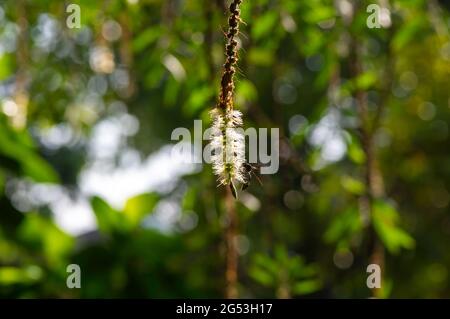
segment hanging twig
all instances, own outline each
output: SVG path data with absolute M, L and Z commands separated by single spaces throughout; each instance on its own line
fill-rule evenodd
M 238 221 L 236 211 L 235 202 L 232 194 L 230 189 L 226 189 L 226 194 L 225 201 L 227 213 L 226 246 L 227 251 L 226 256 L 226 298 L 231 299 L 238 297 L 238 290 L 237 288 L 238 280 L 237 276 L 238 272 L 238 254 L 236 244 Z
M 237 226 L 238 222 L 234 198 L 237 198 L 237 191 L 235 187 L 235 182 L 239 182 L 245 185 L 247 177 L 243 172 L 243 166 L 245 162 L 245 142 L 243 134 L 236 129 L 242 127 L 242 114 L 238 111 L 234 110 L 234 77 L 238 59 L 237 50 L 240 19 L 240 11 L 239 6 L 243 0 L 233 0 L 230 5 L 229 9 L 230 15 L 228 19 L 228 32 L 225 34 L 227 41 L 225 48 L 226 61 L 223 67 L 219 97 L 217 105 L 211 114 L 213 119 L 211 146 L 213 152 L 211 160 L 213 165 L 213 171 L 218 177 L 219 185 L 226 185 L 230 187 L 226 189 L 225 203 L 225 207 L 227 215 L 227 222 L 225 238 L 227 251 L 226 258 L 226 298 L 234 298 L 238 297 L 237 280 L 238 257 L 236 244 Z
M 366 158 L 365 165 L 365 177 L 366 190 L 360 199 L 360 208 L 363 219 L 366 223 L 367 229 L 367 250 L 369 263 L 379 265 L 383 275 L 384 269 L 384 247 L 380 241 L 376 232 L 372 221 L 373 207 L 374 200 L 384 196 L 384 183 L 378 164 L 375 152 L 374 135 L 380 124 L 386 98 L 384 94 L 382 103 L 378 104 L 375 113 L 375 117 L 371 118 L 369 112 L 367 94 L 363 89 L 356 88 L 354 95 L 356 103 L 359 121 L 359 138 Z M 353 35 L 351 38 L 351 54 L 349 58 L 349 67 L 352 78 L 355 79 L 360 76 L 364 72 L 362 64 L 361 54 L 362 48 Z M 381 289 L 372 288 L 372 297 L 380 297 Z

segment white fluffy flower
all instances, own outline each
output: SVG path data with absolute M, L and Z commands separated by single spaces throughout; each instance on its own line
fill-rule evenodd
M 215 109 L 211 113 L 213 121 L 211 139 L 210 143 L 212 151 L 212 156 L 211 158 L 214 174 L 218 176 L 218 180 L 220 184 L 227 185 L 231 183 L 235 180 L 245 184 L 246 180 L 244 173 L 242 174 L 245 161 L 245 138 L 242 129 L 242 116 L 241 112 L 234 110 L 227 111 L 225 112 L 219 109 Z

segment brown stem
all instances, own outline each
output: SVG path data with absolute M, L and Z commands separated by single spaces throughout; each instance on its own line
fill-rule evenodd
M 388 102 L 395 70 L 395 60 L 391 48 L 391 41 L 395 31 L 394 26 L 392 26 L 388 31 L 388 38 L 389 48 L 386 59 L 385 66 L 383 73 L 384 84 L 381 89 L 379 105 L 376 106 L 375 115 L 372 121 L 369 131 L 369 138 L 370 158 L 368 158 L 367 163 L 369 170 L 370 181 L 369 188 L 370 194 L 372 199 L 381 198 L 385 196 L 385 190 L 383 177 L 380 170 L 373 143 L 374 136 L 381 124 L 383 114 Z M 379 265 L 382 271 L 382 275 L 385 268 L 385 249 L 381 242 L 378 238 L 372 225 L 370 229 L 372 237 L 370 251 L 370 263 Z M 381 297 L 381 289 L 373 289 L 372 292 L 373 297 Z
M 227 187 L 225 200 L 227 215 L 226 243 L 227 252 L 226 255 L 226 290 L 225 294 L 227 299 L 233 299 L 238 297 L 237 281 L 238 265 L 238 254 L 236 245 L 237 227 L 237 216 L 236 212 L 235 201 L 230 188 Z
M 12 119 L 13 126 L 20 129 L 24 128 L 26 124 L 28 108 L 28 93 L 26 88 L 27 76 L 26 72 L 29 53 L 28 42 L 28 24 L 26 12 L 26 4 L 24 0 L 20 0 L 17 4 L 17 19 L 19 28 L 18 45 L 16 53 L 17 68 L 14 97 L 16 103 L 19 110 L 16 115 Z
M 123 13 L 119 17 L 119 21 L 123 31 L 122 41 L 120 43 L 120 52 L 121 60 L 124 65 L 129 73 L 129 82 L 127 87 L 125 90 L 124 94 L 126 98 L 130 98 L 135 92 L 136 88 L 135 78 L 132 72 L 133 64 L 133 54 L 131 45 L 133 36 L 129 26 L 130 25 L 129 16 Z
M 373 135 L 369 125 L 369 117 L 367 103 L 367 93 L 358 89 L 354 95 L 356 101 L 360 123 L 359 134 L 361 144 L 366 157 L 365 166 L 365 176 L 366 191 L 360 199 L 360 206 L 363 220 L 367 222 L 368 252 L 368 258 L 370 263 L 377 263 L 381 268 L 384 263 L 383 247 L 379 242 L 379 240 L 372 223 L 372 208 L 374 199 L 380 196 L 376 181 L 381 179 L 381 175 L 379 174 L 377 169 L 376 158 L 374 154 Z M 352 75 L 355 78 L 362 73 L 358 49 L 360 49 L 354 40 L 352 62 L 351 63 Z M 379 297 L 380 289 L 372 288 L 372 297 Z M 382 274 L 384 269 L 382 268 Z
M 238 60 L 237 51 L 237 47 L 238 43 L 236 39 L 239 32 L 240 15 L 240 11 L 239 7 L 243 0 L 233 0 L 229 7 L 228 30 L 225 36 L 227 40 L 225 47 L 225 51 L 226 59 L 224 63 L 217 109 L 224 113 L 227 113 L 233 109 L 234 79 L 235 69 Z M 226 188 L 225 204 L 227 223 L 225 232 L 226 252 L 226 290 L 225 292 L 226 298 L 237 298 L 238 294 L 237 284 L 238 270 L 238 256 L 236 244 L 237 226 L 237 216 L 235 204 L 235 200 L 230 187 Z M 234 187 L 230 178 L 229 186 Z M 210 14 L 206 11 L 207 16 Z
M 221 110 L 233 109 L 234 78 L 236 64 L 238 60 L 237 49 L 237 42 L 236 38 L 239 32 L 239 23 L 241 22 L 240 15 L 240 11 L 239 7 L 242 1 L 243 0 L 233 0 L 229 7 L 230 15 L 228 19 L 228 32 L 226 33 L 227 43 L 225 47 L 226 59 L 225 63 L 223 67 L 224 68 L 221 81 L 221 88 L 218 105 Z
M 364 180 L 365 178 L 366 192 L 360 197 L 360 210 L 367 227 L 367 250 L 369 263 L 377 263 L 384 273 L 384 248 L 379 239 L 372 223 L 372 209 L 374 200 L 384 195 L 384 188 L 382 176 L 380 173 L 375 153 L 374 138 L 374 134 L 379 123 L 382 111 L 379 105 L 376 115 L 375 121 L 371 122 L 368 108 L 367 93 L 361 89 L 357 88 L 354 93 L 360 125 L 359 126 L 359 136 L 362 147 L 366 157 Z M 363 68 L 361 60 L 361 48 L 354 36 L 351 40 L 351 52 L 349 64 L 351 76 L 354 80 L 363 73 Z M 373 288 L 371 292 L 373 297 L 380 297 L 381 289 Z

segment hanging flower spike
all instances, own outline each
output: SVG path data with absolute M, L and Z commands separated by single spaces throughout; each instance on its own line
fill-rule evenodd
M 235 66 L 238 60 L 237 51 L 237 46 L 238 42 L 235 38 L 239 32 L 240 14 L 239 6 L 243 0 L 234 0 L 229 6 L 230 14 L 228 21 L 227 43 L 225 47 L 226 59 L 221 81 L 221 88 L 217 107 L 211 113 L 213 123 L 212 128 L 211 147 L 213 151 L 211 160 L 214 174 L 218 177 L 219 185 L 230 185 L 231 190 L 235 199 L 237 194 L 234 182 L 247 183 L 246 175 L 242 173 L 245 162 L 245 138 L 241 129 L 243 124 L 241 112 L 234 110 L 233 93 L 234 95 L 234 82 Z
M 217 108 L 211 112 L 213 120 L 211 144 L 212 151 L 212 155 L 211 159 L 214 173 L 218 178 L 219 185 L 231 185 L 235 181 L 242 183 L 246 182 L 246 177 L 242 174 L 245 161 L 245 138 L 241 130 L 242 122 L 242 116 L 241 112 L 234 110 L 223 112 Z

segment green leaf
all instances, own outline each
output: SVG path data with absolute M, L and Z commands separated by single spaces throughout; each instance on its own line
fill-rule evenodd
M 257 266 L 263 268 L 267 270 L 272 274 L 277 274 L 279 270 L 277 263 L 272 259 L 268 256 L 261 254 L 257 254 L 254 258 L 254 262 L 255 266 Z
M 426 22 L 421 16 L 417 16 L 415 19 L 411 19 L 408 23 L 402 24 L 402 26 L 396 33 L 392 41 L 394 49 L 397 50 L 403 49 L 404 47 L 412 41 L 416 41 L 417 40 L 416 36 L 422 29 L 426 27 Z
M 249 273 L 250 277 L 254 279 L 255 281 L 264 286 L 271 287 L 275 284 L 275 278 L 268 272 L 264 269 L 257 267 L 254 267 L 250 268 Z
M 182 201 L 182 209 L 185 211 L 190 210 L 194 210 L 195 205 L 197 197 L 198 191 L 195 187 L 192 187 L 188 189 L 185 194 Z
M 350 207 L 344 212 L 336 216 L 331 224 L 324 234 L 324 238 L 326 242 L 335 242 L 341 239 L 349 239 L 356 233 L 362 229 L 361 217 L 360 217 L 358 209 L 355 207 Z
M 266 66 L 270 66 L 273 62 L 274 56 L 272 51 L 270 50 L 252 47 L 248 52 L 248 56 L 249 62 L 255 65 Z
M 360 164 L 364 163 L 366 158 L 365 154 L 360 145 L 356 140 L 356 139 L 352 137 L 348 144 L 348 155 L 351 160 L 356 164 Z
M 95 196 L 91 198 L 91 205 L 94 212 L 96 216 L 98 227 L 101 232 L 105 234 L 109 234 L 121 228 L 123 228 L 123 224 L 121 218 L 122 217 L 119 212 L 110 207 L 108 203 L 99 197 Z
M 303 37 L 299 37 L 296 44 L 299 49 L 306 56 L 311 56 L 321 52 L 325 44 L 324 43 L 323 33 L 315 28 L 310 27 L 305 29 Z
M 163 78 L 166 73 L 166 68 L 163 67 L 162 64 L 156 64 L 152 66 L 152 68 L 146 74 L 144 79 L 144 83 L 146 88 L 153 89 L 160 85 Z
M 312 277 L 317 275 L 318 271 L 317 265 L 313 264 L 305 265 L 304 262 L 301 266 L 296 269 L 293 270 L 293 274 L 297 277 L 295 278 L 305 278 Z
M 138 36 L 133 40 L 132 44 L 132 48 L 134 52 L 138 53 L 142 51 L 155 42 L 161 37 L 162 29 L 163 28 L 158 27 L 154 26 L 156 27 L 148 28 L 144 31 L 138 34 Z
M 297 295 L 303 295 L 312 293 L 319 290 L 321 287 L 321 281 L 316 279 L 310 279 L 312 280 L 307 280 L 301 281 L 293 285 L 292 292 Z
M 0 53 L 0 81 L 2 81 L 9 77 L 12 73 L 12 62 L 13 62 L 11 54 L 2 53 L 1 55 Z
M 354 81 L 355 89 L 362 90 L 367 90 L 371 88 L 377 81 L 377 76 L 375 72 L 369 71 L 371 72 L 366 72 L 361 74 L 354 79 Z
M 52 167 L 43 159 L 39 156 L 32 153 L 28 153 L 27 161 L 22 161 L 23 169 L 24 174 L 33 179 L 34 181 L 44 183 L 57 183 L 59 179 L 56 173 Z
M 252 102 L 256 100 L 258 96 L 258 94 L 257 90 L 255 86 L 251 81 L 244 79 L 237 83 L 236 94 L 238 96 L 244 99 L 245 101 Z
M 41 279 L 42 277 L 42 269 L 37 266 L 33 265 L 24 268 L 14 267 L 0 267 L 0 285 L 4 286 L 18 284 L 32 284 Z
M 59 267 L 73 248 L 74 242 L 73 238 L 60 229 L 48 218 L 37 213 L 31 212 L 25 215 L 25 218 L 19 229 L 19 235 L 21 239 L 37 251 L 42 251 L 50 266 L 53 267 Z
M 331 6 L 325 6 L 323 5 L 321 6 L 317 4 L 313 6 L 315 7 L 311 7 L 310 10 L 306 10 L 305 13 L 306 13 L 304 17 L 305 21 L 312 24 L 328 20 L 335 17 L 336 14 L 334 8 Z
M 275 253 L 275 258 L 277 261 L 277 262 L 286 266 L 289 264 L 289 257 L 288 252 L 285 246 L 281 245 L 277 245 L 275 248 L 274 255 Z
M 414 239 L 405 231 L 398 227 L 399 215 L 395 208 L 390 204 L 385 201 L 379 200 L 374 202 L 372 210 L 372 220 L 376 231 L 381 240 L 388 250 L 390 252 L 394 254 L 398 253 L 401 248 L 410 249 L 414 247 L 415 243 Z
M 254 40 L 258 40 L 262 38 L 270 33 L 272 33 L 274 28 L 276 27 L 276 23 L 278 19 L 278 12 L 276 11 L 268 11 L 262 16 L 255 20 L 252 30 L 252 36 Z
M 136 227 L 140 224 L 142 220 L 145 215 L 151 213 L 154 208 L 158 202 L 160 198 L 160 196 L 154 193 L 144 193 L 146 194 L 141 194 L 131 198 L 126 202 L 124 210 L 124 214 L 126 218 L 129 222 L 132 227 Z
M 165 85 L 164 93 L 163 97 L 164 105 L 170 107 L 174 106 L 176 104 L 180 89 L 180 85 L 178 81 L 176 81 L 174 77 L 170 77 L 166 80 Z
M 205 108 L 209 108 L 213 106 L 207 104 L 211 100 L 211 98 L 214 94 L 214 92 L 211 87 L 212 86 L 206 85 L 199 88 L 200 89 L 195 89 L 191 94 L 187 102 L 187 108 L 188 112 L 186 112 L 190 115 L 194 114 L 200 110 Z
M 360 195 L 364 193 L 365 191 L 365 184 L 362 182 L 350 176 L 346 175 L 345 175 L 341 177 L 341 183 L 344 189 L 349 192 L 356 195 Z
M 0 124 L 0 154 L 18 164 L 23 174 L 38 182 L 57 183 L 59 178 L 54 170 L 37 152 L 32 143 L 28 133 L 25 131 L 13 131 L 1 123 Z

